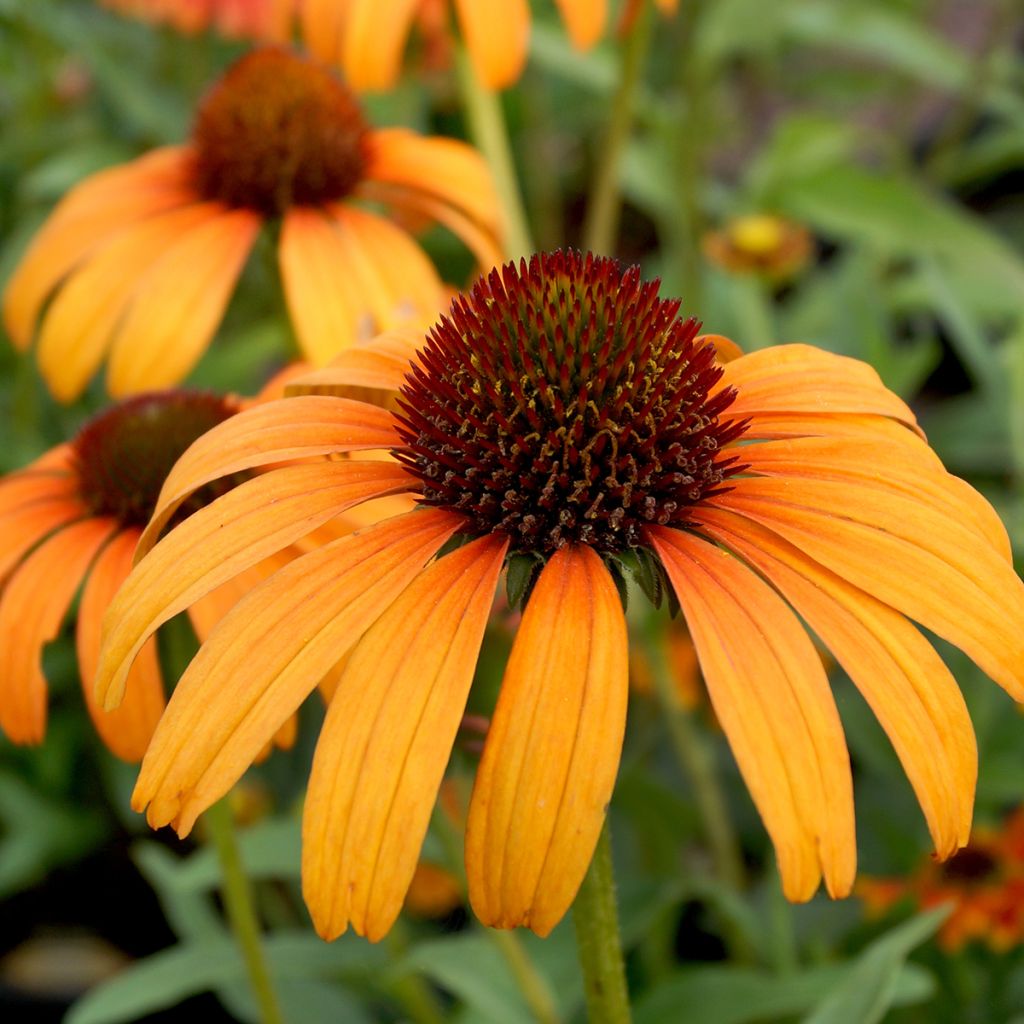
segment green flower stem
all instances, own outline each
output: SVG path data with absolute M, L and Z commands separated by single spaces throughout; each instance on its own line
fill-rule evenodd
M 484 931 L 503 956 L 529 1009 L 539 1024 L 560 1024 L 560 1018 L 554 998 L 546 979 L 537 969 L 515 932 L 486 927 Z M 434 820 L 437 834 L 444 850 L 448 868 L 455 874 L 463 893 L 468 889 L 462 852 L 462 838 L 445 813 L 435 813 Z
M 588 871 L 573 905 L 573 914 L 579 958 L 583 973 L 589 1024 L 629 1024 L 631 1014 L 618 921 L 609 827 L 607 818 Z
M 649 0 L 641 0 L 621 54 L 621 70 L 617 89 L 613 99 L 605 136 L 590 189 L 590 198 L 583 230 L 583 248 L 598 254 L 612 254 L 616 244 L 621 207 L 620 170 L 621 157 L 628 141 L 633 120 L 634 105 L 652 35 L 652 14 Z
M 434 991 L 418 973 L 408 972 L 395 977 L 388 986 L 391 992 L 401 1003 L 410 1020 L 418 1024 L 443 1024 L 446 1018 L 444 1010 Z M 386 940 L 390 953 L 397 962 L 407 953 L 408 940 L 404 923 L 400 918 L 387 935 Z
M 283 1024 L 284 1020 L 273 985 L 261 940 L 261 932 L 254 901 L 252 889 L 241 858 L 228 799 L 226 798 L 208 808 L 203 819 L 220 861 L 222 876 L 222 896 L 230 926 L 244 959 L 251 987 L 257 1003 L 262 1024 Z
M 456 54 L 456 68 L 458 81 L 469 124 L 470 135 L 488 162 L 503 207 L 506 255 L 512 259 L 528 256 L 534 251 L 517 177 L 500 96 L 480 81 L 463 46 L 459 45 Z

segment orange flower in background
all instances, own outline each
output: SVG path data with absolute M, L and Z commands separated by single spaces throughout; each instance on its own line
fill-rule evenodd
M 326 3 L 315 0 L 102 0 L 107 7 L 154 21 L 168 23 L 184 32 L 211 27 L 229 36 L 242 36 L 278 42 L 288 41 L 294 29 L 311 52 L 326 62 L 339 64 L 352 86 L 359 90 L 384 90 L 395 86 L 409 38 L 417 22 L 426 39 L 436 48 L 436 38 L 444 29 L 452 6 L 476 74 L 490 89 L 506 88 L 519 79 L 526 61 L 531 24 L 530 6 L 527 0 L 503 0 L 499 3 L 483 3 L 478 0 L 338 0 Z M 595 44 L 604 30 L 608 15 L 607 0 L 555 0 L 574 46 L 585 51 Z M 655 0 L 665 14 L 674 12 L 678 0 Z
M 206 96 L 199 109 L 191 143 L 161 149 L 128 164 L 96 174 L 72 190 L 46 222 L 9 282 L 3 301 L 4 322 L 15 345 L 24 350 L 36 339 L 40 371 L 58 400 L 71 401 L 80 394 L 106 356 L 109 360 L 107 387 L 116 396 L 177 383 L 194 367 L 219 325 L 243 267 L 264 223 L 281 221 L 278 258 L 290 316 L 302 351 L 312 363 L 322 363 L 358 338 L 437 311 L 444 289 L 428 257 L 405 229 L 355 201 L 370 200 L 444 225 L 465 240 L 484 267 L 499 259 L 496 200 L 485 164 L 469 146 L 455 140 L 422 137 L 404 129 L 370 129 L 348 90 L 327 70 L 282 49 L 267 49 L 243 57 Z
M 774 216 L 757 214 L 737 218 L 727 223 L 721 230 L 706 233 L 701 244 L 709 261 L 723 269 L 733 273 L 757 273 L 777 282 L 789 279 L 807 265 L 813 253 L 813 238 L 804 226 Z
M 135 548 L 169 469 L 195 438 L 239 411 L 238 401 L 200 392 L 170 391 L 137 396 L 105 411 L 87 423 L 71 442 L 58 446 L 21 471 L 0 478 L 0 727 L 13 742 L 34 744 L 43 741 L 46 723 L 46 684 L 41 667 L 43 646 L 56 637 L 76 594 L 81 590 L 76 629 L 76 652 L 82 681 L 92 683 L 99 653 L 101 620 L 114 594 L 129 573 Z M 98 733 L 112 753 L 127 761 L 140 761 L 164 706 L 163 685 L 154 637 L 145 644 L 131 671 L 125 701 L 118 709 L 106 713 L 97 706 L 92 685 L 84 685 L 87 706 Z M 188 602 L 191 621 L 199 636 L 204 638 L 227 609 L 254 584 L 288 560 L 277 556 L 243 571 L 218 590 Z M 178 513 L 179 518 L 234 485 L 226 479 L 193 495 Z M 288 745 L 295 728 L 283 722 L 276 739 Z
M 952 909 L 936 939 L 945 952 L 955 953 L 971 941 L 981 941 L 997 952 L 1004 952 L 1024 941 L 1024 810 L 1018 808 L 999 830 L 977 828 L 967 846 L 943 864 L 930 859 L 923 862 L 917 871 L 905 878 L 864 878 L 858 881 L 857 890 L 872 915 L 880 915 L 899 903 L 908 901 L 924 909 L 951 903 Z
M 319 932 L 330 939 L 350 925 L 373 940 L 386 933 L 401 908 L 464 708 L 498 577 L 508 553 L 529 553 L 544 563 L 523 613 L 485 743 L 468 814 L 466 856 L 470 902 L 484 924 L 549 932 L 569 907 L 587 868 L 610 800 L 621 751 L 628 691 L 628 633 L 607 557 L 638 546 L 653 551 L 679 599 L 712 703 L 776 849 L 786 894 L 795 901 L 811 898 L 821 878 L 835 897 L 851 891 L 856 860 L 850 760 L 825 672 L 801 619 L 824 641 L 860 689 L 888 734 L 922 805 L 939 856 L 948 857 L 969 838 L 977 757 L 970 720 L 954 678 L 910 617 L 961 648 L 1017 699 L 1024 698 L 1024 586 L 1013 571 L 1006 531 L 982 496 L 945 470 L 921 436 L 911 410 L 862 362 L 795 344 L 720 362 L 730 343 L 707 344 L 639 272 L 598 257 L 556 253 L 494 271 L 457 300 L 421 345 L 365 347 L 317 374 L 322 387 L 374 382 L 400 393 L 398 412 L 330 394 L 287 398 L 243 413 L 200 438 L 169 475 L 143 549 L 194 490 L 243 470 L 297 458 L 378 448 L 399 462 L 380 465 L 422 505 L 300 557 L 267 580 L 225 617 L 184 674 L 144 760 L 132 805 L 185 836 L 200 813 L 231 787 L 282 720 L 294 712 L 327 667 L 349 652 L 318 743 L 304 811 L 304 893 Z M 309 529 L 308 499 L 276 468 L 186 519 L 140 560 L 108 616 L 97 696 L 115 706 L 136 651 L 185 598 L 220 585 L 226 569 L 255 563 Z M 318 462 L 325 481 L 375 463 Z
M 668 624 L 665 638 L 667 659 L 675 696 L 681 707 L 691 711 L 698 707 L 702 698 L 702 686 L 697 654 L 684 622 L 677 617 Z M 643 696 L 652 696 L 654 692 L 653 668 L 642 648 L 631 651 L 630 666 L 630 679 L 633 691 Z

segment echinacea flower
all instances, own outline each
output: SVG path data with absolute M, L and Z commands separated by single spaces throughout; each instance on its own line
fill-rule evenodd
M 858 880 L 857 891 L 872 914 L 880 914 L 904 900 L 925 910 L 946 904 L 952 907 L 937 936 L 939 947 L 953 954 L 970 942 L 981 941 L 997 952 L 1004 952 L 1024 941 L 1024 810 L 1018 809 L 997 829 L 978 828 L 966 846 L 943 864 L 929 858 L 908 877 L 868 877 Z
M 102 615 L 130 570 L 136 546 L 170 467 L 198 436 L 240 411 L 239 401 L 203 392 L 170 391 L 140 395 L 112 407 L 90 420 L 69 443 L 59 445 L 22 470 L 0 478 L 0 728 L 15 743 L 35 744 L 44 740 L 47 712 L 47 687 L 42 671 L 42 648 L 57 635 L 77 592 L 81 591 L 76 624 L 76 653 L 88 710 L 102 740 L 115 755 L 127 761 L 140 761 L 165 704 L 155 638 L 149 639 L 132 668 L 124 703 L 108 713 L 97 706 L 92 685 L 99 653 Z M 247 569 L 218 590 L 199 599 L 188 608 L 193 626 L 201 638 L 244 592 L 287 559 L 277 557 L 269 563 Z M 193 495 L 177 514 L 181 517 L 234 484 L 222 481 Z M 288 725 L 278 739 L 287 743 Z
M 278 256 L 286 300 L 300 347 L 309 362 L 322 363 L 358 338 L 437 311 L 444 288 L 428 256 L 404 229 L 356 200 L 389 204 L 398 214 L 436 221 L 463 238 L 486 268 L 499 259 L 496 200 L 485 164 L 469 146 L 451 139 L 425 138 L 405 129 L 370 129 L 352 95 L 331 72 L 282 48 L 251 52 L 236 63 L 201 101 L 190 144 L 159 149 L 130 163 L 96 174 L 72 190 L 48 219 L 11 278 L 4 297 L 4 322 L 14 344 L 25 350 L 35 338 L 41 372 L 58 400 L 74 400 L 109 354 L 108 389 L 115 396 L 176 384 L 191 370 L 213 337 L 262 225 L 280 221 Z
M 491 89 L 502 89 L 514 83 L 521 75 L 527 56 L 531 19 L 529 0 L 503 0 L 499 3 L 484 3 L 474 0 L 364 0 L 336 0 L 330 4 L 313 0 L 103 0 L 106 6 L 191 32 L 209 26 L 229 36 L 243 36 L 279 42 L 288 40 L 295 26 L 308 49 L 325 62 L 340 64 L 353 88 L 361 90 L 391 89 L 398 77 L 405 48 L 417 20 L 425 30 L 437 32 L 438 6 L 453 7 L 476 75 Z M 555 0 L 575 48 L 587 50 L 601 37 L 608 17 L 608 0 Z M 655 0 L 665 14 L 674 11 L 678 0 Z
M 769 214 L 755 214 L 734 218 L 718 230 L 706 233 L 702 241 L 704 253 L 710 262 L 732 273 L 751 273 L 760 275 L 770 280 L 782 282 L 792 277 L 807 264 L 813 252 L 813 241 L 807 227 Z
M 510 555 L 542 565 L 531 586 L 488 732 L 468 811 L 466 857 L 470 902 L 484 924 L 550 932 L 576 896 L 602 826 L 621 753 L 628 689 L 627 629 L 615 579 L 625 551 L 663 573 L 678 596 L 715 712 L 774 845 L 787 896 L 806 901 L 823 880 L 834 897 L 850 892 L 856 861 L 851 773 L 843 732 L 822 664 L 799 615 L 841 662 L 886 729 L 918 796 L 940 857 L 947 857 L 968 840 L 977 757 L 970 720 L 954 678 L 909 617 L 960 647 L 1017 699 L 1024 698 L 1024 586 L 1012 570 L 1007 534 L 990 506 L 966 483 L 948 474 L 923 439 L 911 411 L 864 363 L 798 344 L 741 355 L 723 338 L 712 344 L 638 273 L 608 259 L 559 252 L 495 270 L 452 304 L 417 351 L 389 344 L 360 350 L 355 376 L 399 392 L 398 412 L 330 394 L 292 397 L 243 413 L 196 442 L 171 473 L 142 545 L 146 548 L 193 490 L 252 466 L 356 450 L 382 450 L 421 506 L 304 555 L 268 579 L 225 617 L 184 673 L 147 753 L 132 800 L 154 827 L 171 823 L 181 835 L 239 778 L 272 731 L 300 705 L 326 667 L 348 653 L 317 747 L 304 811 L 303 890 L 317 928 L 328 939 L 352 926 L 374 940 L 385 934 L 401 908 L 465 705 L 498 576 Z M 183 601 L 221 583 L 225 569 L 255 562 L 308 529 L 308 500 L 282 476 L 294 468 L 270 470 L 186 519 L 142 558 L 108 614 L 97 699 L 115 705 L 136 650 Z M 373 462 L 319 464 L 324 488 Z

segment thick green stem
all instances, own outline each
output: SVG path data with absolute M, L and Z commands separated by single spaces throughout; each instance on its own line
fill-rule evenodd
M 434 992 L 421 976 L 412 972 L 402 974 L 393 980 L 389 986 L 391 992 L 401 1003 L 410 1020 L 418 1024 L 443 1024 L 446 1018 L 444 1010 Z M 388 934 L 386 941 L 395 960 L 399 960 L 406 954 L 408 944 L 403 922 L 399 919 Z
M 587 874 L 573 905 L 573 915 L 579 957 L 583 973 L 589 1024 L 629 1024 L 631 1014 L 618 921 L 609 826 L 606 820 Z
M 529 255 L 534 251 L 517 176 L 500 97 L 480 81 L 464 48 L 460 46 L 456 54 L 457 76 L 473 142 L 480 150 L 489 164 L 503 209 L 505 250 L 508 257 L 515 259 Z
M 628 141 L 633 120 L 634 105 L 651 39 L 652 23 L 650 3 L 642 0 L 624 45 L 618 87 L 613 99 L 605 136 L 595 170 L 583 233 L 583 248 L 598 254 L 611 254 L 615 247 L 621 210 L 620 169 L 622 154 Z
M 261 930 L 256 911 L 251 884 L 245 871 L 235 833 L 233 819 L 228 800 L 224 799 L 210 807 L 204 815 L 204 822 L 218 855 L 222 876 L 222 896 L 229 923 L 244 960 L 252 990 L 257 1003 L 262 1024 L 283 1024 L 284 1020 L 275 992 L 261 941 Z

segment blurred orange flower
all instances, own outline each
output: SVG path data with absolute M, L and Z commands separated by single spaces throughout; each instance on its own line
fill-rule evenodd
M 923 862 L 918 870 L 907 878 L 864 878 L 858 881 L 857 891 L 872 914 L 882 914 L 897 903 L 908 901 L 924 909 L 950 903 L 953 909 L 938 934 L 938 944 L 948 952 L 956 952 L 970 941 L 982 941 L 998 953 L 1024 942 L 1024 809 L 1016 809 L 1000 830 L 976 829 L 966 846 L 945 863 L 938 863 L 933 859 Z
M 628 689 L 628 644 L 623 608 L 605 558 L 638 546 L 652 551 L 679 600 L 713 707 L 776 850 L 786 895 L 809 900 L 823 879 L 833 897 L 850 893 L 856 860 L 851 772 L 843 732 L 826 675 L 803 622 L 827 645 L 861 691 L 893 743 L 923 808 L 939 856 L 948 857 L 968 840 L 978 760 L 970 718 L 952 674 L 909 617 L 963 649 L 1018 701 L 1024 698 L 1024 586 L 1013 570 L 1008 535 L 990 505 L 964 482 L 948 474 L 923 438 L 911 411 L 866 364 L 801 345 L 777 346 L 721 363 L 734 346 L 697 341 L 698 324 L 615 260 L 557 252 L 495 270 L 454 303 L 423 344 L 361 349 L 360 379 L 399 392 L 399 412 L 333 395 L 303 395 L 253 409 L 212 430 L 177 464 L 149 532 L 153 536 L 193 490 L 243 469 L 329 452 L 386 449 L 399 463 L 368 463 L 424 506 L 317 549 L 270 577 L 223 620 L 184 674 L 144 760 L 132 802 L 156 826 L 172 823 L 181 835 L 235 782 L 281 720 L 293 713 L 340 654 L 349 653 L 318 742 L 305 806 L 303 888 L 318 932 L 330 939 L 351 925 L 374 940 L 387 933 L 403 902 L 468 695 L 498 576 L 509 552 L 531 555 L 543 565 L 524 609 L 484 746 L 467 817 L 466 858 L 470 902 L 484 924 L 549 932 L 569 908 L 590 861 L 611 795 L 621 753 Z M 115 706 L 137 650 L 183 599 L 220 584 L 225 563 L 237 568 L 265 557 L 307 531 L 307 493 L 274 469 L 185 520 L 140 561 L 109 614 L 97 698 Z M 343 461 L 316 464 L 326 486 L 353 470 Z M 349 368 L 319 372 L 324 387 L 351 383 Z
M 465 0 L 340 0 L 326 3 L 316 0 L 101 0 L 108 8 L 169 24 L 184 32 L 212 27 L 224 34 L 285 43 L 297 27 L 304 43 L 319 59 L 340 65 L 352 86 L 360 91 L 391 89 L 397 80 L 410 33 L 417 21 L 428 43 L 436 47 L 436 37 L 445 31 L 447 8 L 454 6 L 460 29 L 477 76 L 491 89 L 505 88 L 519 79 L 526 61 L 531 23 L 529 0 L 503 0 L 499 3 Z M 608 17 L 608 0 L 555 0 L 575 48 L 589 49 L 602 34 Z M 679 0 L 655 0 L 664 13 L 673 12 Z
M 706 233 L 702 242 L 705 255 L 711 263 L 733 273 L 756 273 L 775 281 L 782 281 L 792 277 L 807 264 L 813 253 L 813 239 L 808 230 L 802 225 L 770 215 L 757 214 L 735 218 L 719 230 Z
M 423 137 L 404 129 L 370 129 L 349 91 L 327 70 L 282 48 L 252 52 L 235 64 L 202 100 L 190 144 L 166 148 L 91 177 L 71 191 L 47 220 L 10 280 L 3 301 L 4 322 L 15 345 L 25 350 L 38 335 L 37 354 L 41 372 L 58 400 L 74 400 L 109 353 L 108 388 L 115 397 L 177 383 L 192 369 L 214 334 L 263 224 L 281 221 L 278 255 L 286 299 L 299 344 L 308 360 L 321 364 L 358 338 L 437 311 L 444 293 L 438 274 L 418 243 L 394 222 L 354 202 L 368 200 L 441 223 L 461 237 L 485 268 L 500 258 L 497 202 L 486 166 L 471 147 L 455 140 Z

